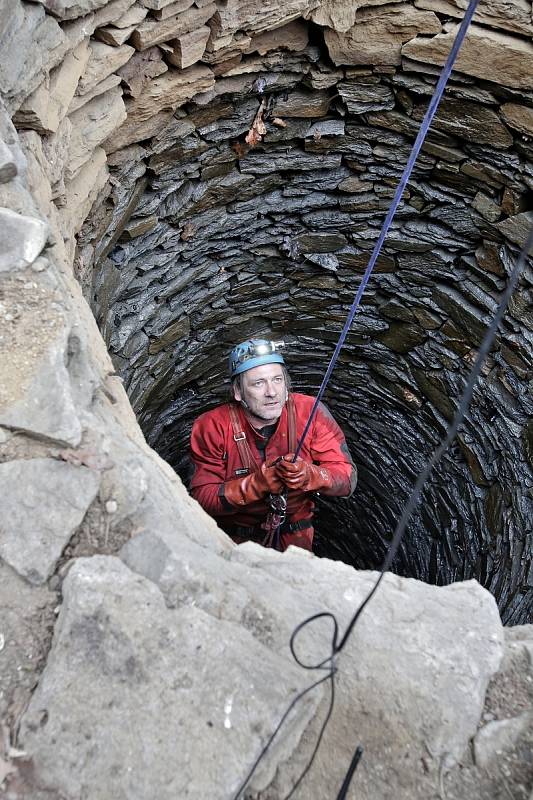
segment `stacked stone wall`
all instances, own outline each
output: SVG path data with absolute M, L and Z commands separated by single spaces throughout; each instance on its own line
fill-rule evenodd
M 371 249 L 465 5 L 462 0 L 383 3 L 342 0 L 174 0 L 0 0 L 0 479 L 4 494 L 0 534 L 0 713 L 9 733 L 0 744 L 0 788 L 31 799 L 117 796 L 173 797 L 190 789 L 192 796 L 231 797 L 301 678 L 288 667 L 287 639 L 296 614 L 335 608 L 344 622 L 371 582 L 343 565 L 234 547 L 188 496 L 172 468 L 148 447 L 134 417 L 159 453 L 185 476 L 187 435 L 194 416 L 223 397 L 224 358 L 232 341 L 257 333 L 285 338 L 297 388 L 315 391 Z M 328 401 L 345 429 L 362 477 L 354 500 L 322 506 L 323 551 L 364 567 L 376 566 L 417 471 L 445 430 L 476 349 L 531 220 L 533 107 L 531 2 L 481 4 L 332 383 Z M 351 757 L 354 719 L 372 754 L 359 788 L 361 797 L 429 797 L 449 767 L 459 797 L 506 790 L 500 775 L 480 767 L 493 762 L 501 730 L 514 731 L 506 747 L 531 742 L 531 724 L 521 705 L 492 703 L 477 743 L 479 766 L 460 762 L 481 718 L 486 686 L 506 683 L 496 672 L 505 646 L 492 598 L 475 584 L 437 589 L 391 576 L 382 602 L 348 655 L 338 714 L 310 796 L 324 797 Z M 475 576 L 496 596 L 507 622 L 527 621 L 532 596 L 532 274 L 529 266 L 513 299 L 458 443 L 432 482 L 395 568 L 438 584 Z M 318 697 L 294 721 L 292 746 L 275 754 L 252 786 L 255 793 L 286 795 L 319 727 Z M 527 629 L 505 648 L 509 674 L 531 669 Z M 517 755 L 515 796 L 527 798 L 529 780 Z M 184 728 L 193 732 L 185 749 L 175 748 Z M 421 651 L 426 659 L 415 684 L 411 679 Z M 323 639 L 317 635 L 307 646 L 314 657 Z M 261 694 L 275 673 L 275 692 Z M 247 687 L 242 706 L 234 686 Z M 132 730 L 147 733 L 132 745 Z M 394 662 L 384 657 L 394 641 Z
M 159 3 L 93 7 L 51 4 L 45 21 L 74 48 L 29 97 L 7 92 L 24 147 L 40 170 L 34 183 L 52 185 L 47 201 L 65 246 L 149 442 L 186 478 L 188 434 L 194 416 L 224 396 L 224 359 L 232 342 L 258 332 L 286 339 L 297 387 L 315 391 L 409 152 L 463 10 L 459 3 L 321 3 L 259 4 Z M 345 428 L 362 476 L 358 495 L 349 503 L 327 508 L 325 516 L 346 533 L 340 539 L 324 530 L 323 551 L 364 567 L 377 565 L 414 477 L 450 419 L 472 358 L 530 222 L 533 46 L 530 5 L 484 4 L 478 11 L 355 324 L 328 399 Z M 494 592 L 507 620 L 523 619 L 531 602 L 531 273 L 524 275 L 456 446 L 431 487 L 397 568 L 435 583 L 475 576 Z M 510 578 L 501 564 L 516 563 Z

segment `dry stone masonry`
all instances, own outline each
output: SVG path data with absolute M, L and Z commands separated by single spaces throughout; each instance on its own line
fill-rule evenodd
M 112 177 L 111 194 L 85 224 L 78 240 L 77 271 L 148 440 L 183 476 L 187 476 L 187 441 L 193 416 L 220 398 L 225 355 L 232 341 L 259 331 L 284 338 L 290 347 L 297 386 L 315 390 L 400 175 L 454 33 L 461 9 L 451 4 L 295 4 L 289 8 L 228 3 L 219 7 L 170 5 L 148 12 L 129 40 L 137 50 L 120 68 L 128 118 L 110 136 L 96 118 Z M 459 64 L 415 172 L 334 380 L 329 400 L 345 428 L 362 475 L 359 493 L 349 504 L 334 502 L 323 527 L 323 552 L 362 566 L 376 566 L 416 473 L 449 420 L 467 370 L 530 221 L 533 50 L 531 13 L 483 4 L 462 49 Z M 438 583 L 475 576 L 496 595 L 506 621 L 526 620 L 531 603 L 531 353 L 530 273 L 515 298 L 460 439 L 432 485 L 396 568 Z M 103 90 L 115 58 L 129 45 L 111 46 L 101 76 Z M 103 45 L 95 44 L 89 64 L 103 61 Z
M 187 440 L 194 417 L 224 398 L 225 358 L 232 343 L 258 333 L 285 340 L 296 388 L 313 393 L 321 379 L 466 5 L 465 0 L 38 0 L 0 0 L 0 565 L 0 796 L 13 800 L 232 798 L 291 698 L 311 681 L 291 660 L 287 642 L 294 625 L 310 613 L 333 610 L 343 626 L 375 578 L 380 561 L 415 477 L 451 419 L 473 358 L 533 219 L 533 22 L 531 0 L 481 2 L 326 396 L 345 433 L 362 477 L 350 501 L 320 502 L 318 551 L 333 561 L 293 550 L 282 556 L 252 545 L 236 548 L 191 499 L 177 476 L 188 477 Z M 364 799 L 511 796 L 530 800 L 533 689 L 533 567 L 533 273 L 529 262 L 514 295 L 456 444 L 429 483 L 393 569 L 364 616 L 339 664 L 337 711 L 301 797 L 334 797 L 357 743 L 366 747 L 353 790 Z M 328 704 L 326 685 L 302 704 L 249 786 L 249 798 L 284 798 L 308 760 Z M 331 631 L 320 626 L 305 633 L 301 650 L 311 661 L 326 657 Z

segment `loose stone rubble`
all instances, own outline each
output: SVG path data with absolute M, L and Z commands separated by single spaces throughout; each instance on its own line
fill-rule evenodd
M 309 678 L 291 662 L 287 642 L 295 623 L 316 611 L 334 610 L 342 627 L 375 576 L 295 551 L 282 556 L 251 546 L 236 549 L 188 495 L 173 469 L 188 477 L 187 441 L 193 417 L 222 398 L 225 357 L 231 343 L 257 333 L 286 339 L 297 388 L 315 392 L 375 240 L 465 6 L 464 0 L 285 0 L 0 0 L 0 484 L 4 490 L 0 540 L 0 787 L 9 799 L 231 797 L 290 700 Z M 332 381 L 328 402 L 345 430 L 362 479 L 352 501 L 321 501 L 319 552 L 366 569 L 378 566 L 409 488 L 452 415 L 472 359 L 531 223 L 533 104 L 531 3 L 481 2 Z M 531 689 L 533 638 L 529 625 L 502 631 L 493 597 L 474 582 L 439 588 L 389 575 L 340 660 L 337 710 L 302 797 L 324 798 L 340 783 L 357 743 L 366 747 L 355 790 L 363 798 L 494 797 L 510 791 L 517 800 L 529 800 L 533 775 L 524 754 L 533 740 Z M 527 622 L 533 605 L 532 271 L 529 263 L 511 303 L 456 444 L 427 488 L 394 569 L 435 584 L 475 578 L 495 596 L 504 622 Z M 310 757 L 328 702 L 326 687 L 306 700 L 252 782 L 250 797 L 284 797 Z M 308 630 L 301 646 L 309 658 L 322 653 L 332 633 Z

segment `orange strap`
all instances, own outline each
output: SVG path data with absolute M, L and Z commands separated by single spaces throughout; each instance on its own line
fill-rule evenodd
M 234 442 L 236 442 L 243 467 L 247 468 L 252 472 L 257 471 L 259 467 L 251 451 L 244 431 L 241 426 L 237 410 L 234 404 L 229 404 L 230 417 L 232 425 Z
M 289 394 L 287 402 L 288 424 L 288 445 L 290 453 L 295 453 L 297 441 L 296 420 L 296 413 L 294 401 L 292 395 Z

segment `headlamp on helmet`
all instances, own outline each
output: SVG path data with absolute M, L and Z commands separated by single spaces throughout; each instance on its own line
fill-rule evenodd
M 229 360 L 229 371 L 231 380 L 236 376 L 257 366 L 261 366 L 265 364 L 276 363 L 285 364 L 283 357 L 278 351 L 286 345 L 283 341 L 276 342 L 263 339 L 250 339 L 237 345 L 231 352 Z

